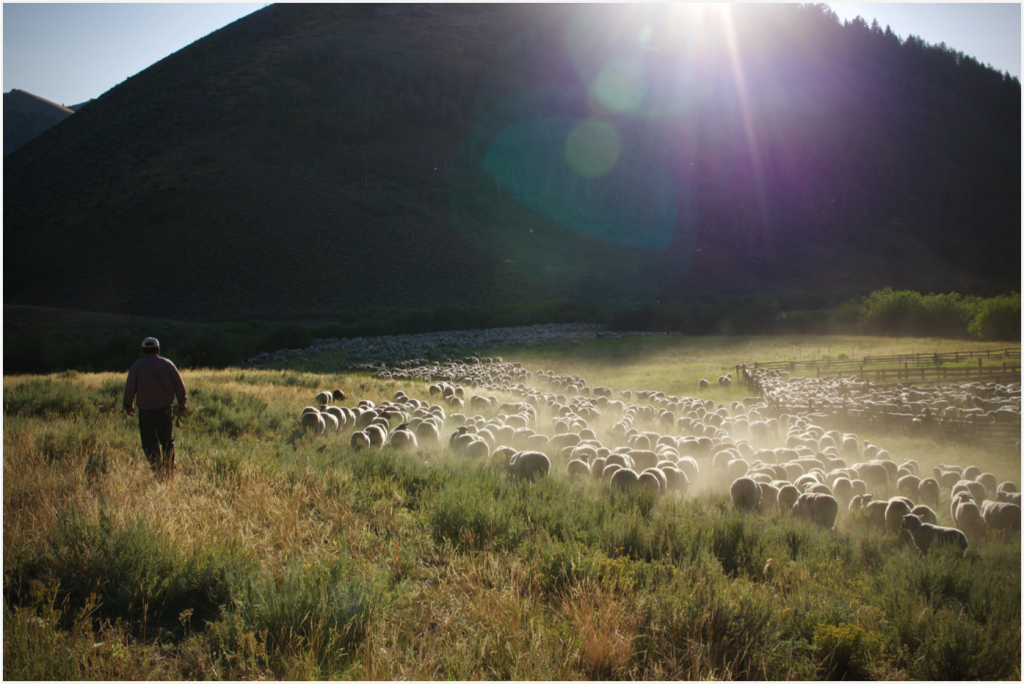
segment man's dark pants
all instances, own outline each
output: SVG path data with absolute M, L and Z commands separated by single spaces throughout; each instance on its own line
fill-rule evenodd
M 162 468 L 172 470 L 174 466 L 174 444 L 172 431 L 173 425 L 173 413 L 171 407 L 156 409 L 138 409 L 139 429 L 144 452 L 154 470 Z M 164 455 L 161 461 L 161 447 Z

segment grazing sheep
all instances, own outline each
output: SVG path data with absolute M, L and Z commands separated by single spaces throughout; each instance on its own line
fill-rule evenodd
M 902 521 L 905 516 L 911 513 L 912 506 L 907 504 L 902 498 L 891 498 L 888 503 L 884 514 L 885 526 L 890 533 L 899 535 L 901 530 Z
M 725 469 L 726 476 L 730 478 L 741 478 L 746 475 L 750 468 L 744 459 L 733 459 L 727 462 Z
M 940 494 L 940 483 L 934 478 L 925 478 L 919 482 L 919 498 L 927 504 L 930 504 L 937 508 L 939 504 Z
M 997 492 L 998 483 L 995 475 L 988 473 L 982 473 L 975 478 L 975 480 L 985 486 L 986 490 L 990 495 L 994 492 Z
M 959 504 L 956 508 L 956 514 L 955 518 L 956 528 L 962 531 L 971 543 L 975 543 L 985 534 L 986 528 L 985 521 L 978 506 L 974 501 L 961 499 Z
M 848 509 L 854 494 L 852 481 L 846 477 L 839 477 L 834 480 L 832 487 L 832 493 L 839 503 L 842 509 Z
M 942 487 L 947 487 L 951 489 L 961 480 L 961 476 L 959 472 L 952 470 L 944 470 L 936 466 L 933 470 L 936 479 Z
M 880 529 L 885 529 L 886 525 L 885 515 L 889 502 L 887 501 L 871 501 L 866 503 L 863 508 L 866 512 L 865 517 L 865 521 L 870 527 L 874 527 Z
M 362 448 L 370 446 L 370 440 L 368 435 L 362 431 L 353 432 L 353 433 L 350 439 L 350 446 L 355 449 L 358 450 Z
M 851 482 L 853 489 L 854 495 L 863 495 L 867 494 L 867 484 L 863 480 L 859 479 L 852 479 Z
M 387 438 L 387 434 L 385 428 L 379 425 L 371 424 L 365 428 L 364 432 L 369 438 L 371 445 L 378 446 L 383 446 Z
M 654 469 L 648 469 L 638 475 L 636 486 L 641 489 L 646 489 L 656 494 L 660 494 L 664 493 L 664 489 L 663 482 L 657 476 Z
M 660 469 L 665 476 L 667 484 L 667 490 L 678 492 L 684 495 L 691 484 L 684 472 L 674 467 L 660 467 Z
M 983 502 L 987 497 L 987 492 L 985 488 L 981 483 L 970 480 L 960 480 L 953 487 L 951 491 L 951 496 L 955 496 L 960 491 L 968 491 L 973 499 L 977 502 Z
M 917 505 L 909 512 L 913 515 L 919 517 L 922 521 L 933 525 L 937 524 L 937 515 L 932 509 L 924 505 Z
M 708 380 L 704 379 L 700 379 L 698 385 L 699 389 L 704 390 L 704 389 L 708 389 L 710 385 Z
M 325 424 L 325 431 L 338 432 L 340 427 L 339 422 L 337 417 L 331 413 L 325 411 L 320 414 Z
M 1008 503 L 985 501 L 982 507 L 983 518 L 987 529 L 1003 531 L 1014 531 L 1019 532 L 1021 528 L 1021 509 L 1019 505 Z
M 833 529 L 838 515 L 838 503 L 835 498 L 827 494 L 809 493 L 802 493 L 792 507 L 794 517 L 802 517 L 807 518 L 828 529 Z
M 610 478 L 610 488 L 612 492 L 623 491 L 633 488 L 637 485 L 640 476 L 633 470 L 626 468 L 618 468 Z
M 1003 491 L 998 494 L 998 502 L 1011 503 L 1021 506 L 1021 492 L 1011 492 Z
M 575 460 L 570 460 L 567 466 L 567 473 L 571 479 L 582 478 L 589 478 L 591 474 L 591 468 L 589 464 L 583 460 L 573 459 Z
M 976 481 L 978 476 L 982 474 L 981 468 L 972 465 L 965 468 L 961 474 L 961 479 L 965 480 L 969 480 Z
M 345 427 L 346 423 L 348 422 L 346 414 L 341 407 L 333 406 L 327 406 L 323 412 L 333 415 L 338 420 L 338 429 Z
M 757 508 L 758 511 L 765 514 L 771 511 L 777 510 L 778 506 L 778 499 L 780 488 L 770 483 L 758 483 L 761 491 L 761 498 Z
M 677 467 L 684 472 L 689 482 L 694 482 L 699 476 L 700 470 L 696 460 L 692 457 L 688 456 L 683 456 L 677 462 Z
M 783 514 L 791 512 L 793 506 L 801 495 L 798 489 L 794 486 L 790 484 L 785 484 L 779 489 L 778 498 L 779 511 Z
M 330 392 L 322 391 L 317 394 L 315 398 L 315 402 L 322 407 L 328 405 L 332 399 L 332 395 Z
M 440 441 L 440 432 L 435 424 L 428 421 L 424 421 L 415 427 L 414 432 L 418 441 L 423 442 L 425 446 L 429 444 L 433 444 Z
M 303 430 L 310 429 L 317 435 L 323 435 L 326 429 L 326 422 L 318 411 L 303 414 L 301 420 L 301 426 Z
M 338 401 L 343 401 L 346 399 L 346 395 L 343 391 L 339 389 L 335 389 L 332 393 L 333 400 Z
M 649 468 L 656 467 L 659 460 L 658 456 L 655 452 L 648 450 L 631 450 L 628 455 L 632 459 L 637 471 L 642 472 Z
M 534 451 L 524 451 L 513 455 L 512 466 L 513 475 L 519 479 L 525 479 L 532 482 L 539 475 L 547 475 L 550 471 L 550 461 L 546 455 L 540 452 Z
M 1005 492 L 1010 493 L 1015 493 L 1018 491 L 1017 487 L 1015 483 L 1011 481 L 1007 481 L 998 485 L 996 490 L 998 494 Z
M 920 497 L 919 489 L 921 480 L 915 475 L 909 474 L 901 477 L 897 481 L 897 490 L 899 494 L 915 499 Z
M 873 494 L 855 494 L 850 500 L 848 507 L 848 511 L 852 512 L 866 507 L 873 499 Z
M 762 497 L 762 491 L 760 485 L 755 481 L 746 477 L 740 477 L 734 480 L 730 488 L 731 497 L 735 507 L 743 510 L 750 511 L 758 508 Z
M 471 458 L 490 457 L 490 450 L 487 442 L 481 439 L 475 439 L 466 446 L 465 454 Z
M 406 451 L 413 450 L 418 448 L 418 444 L 416 436 L 412 431 L 398 429 L 392 432 L 388 440 L 388 444 L 397 451 Z
M 955 546 L 963 555 L 969 547 L 968 539 L 962 531 L 957 529 L 939 526 L 923 522 L 921 518 L 913 514 L 907 514 L 901 524 L 902 529 L 908 531 L 914 545 L 918 550 L 921 557 L 925 556 L 932 546 L 948 545 Z

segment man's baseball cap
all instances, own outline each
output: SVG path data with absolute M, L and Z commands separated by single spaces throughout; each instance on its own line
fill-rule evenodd
M 159 349 L 160 345 L 159 341 L 153 337 L 148 337 L 143 340 L 141 345 L 143 349 Z

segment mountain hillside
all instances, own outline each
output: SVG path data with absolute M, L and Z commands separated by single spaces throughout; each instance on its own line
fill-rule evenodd
M 15 89 L 3 94 L 4 122 L 4 157 L 8 154 L 73 113 L 72 109 L 59 105 L 27 92 Z
M 991 292 L 1020 286 L 1020 83 L 959 53 L 858 22 L 842 26 L 824 6 L 738 5 L 731 10 L 597 5 L 288 5 L 269 6 L 195 42 L 119 85 L 4 159 L 4 303 L 193 320 L 329 320 L 348 312 L 398 311 L 439 306 L 496 306 L 520 300 L 669 301 L 715 293 L 865 292 L 882 287 Z

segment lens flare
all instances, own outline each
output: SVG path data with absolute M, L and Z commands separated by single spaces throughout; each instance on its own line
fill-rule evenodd
M 646 74 L 641 60 L 637 58 L 616 57 L 606 63 L 590 86 L 590 91 L 612 112 L 637 112 L 643 102 L 646 91 Z
M 566 143 L 566 158 L 571 167 L 580 175 L 586 177 L 596 177 L 608 173 L 615 165 L 621 153 L 621 143 L 617 132 L 609 125 L 598 121 L 588 120 L 579 124 L 569 133 Z

